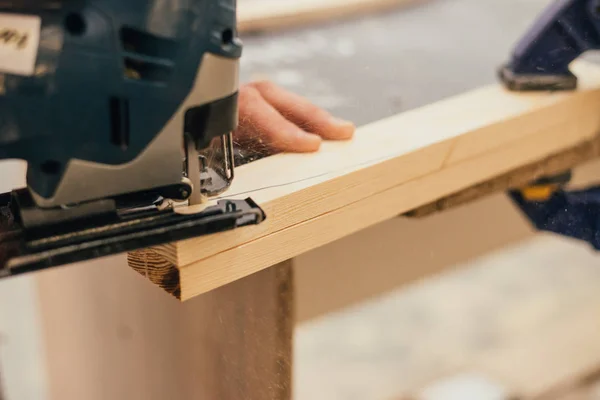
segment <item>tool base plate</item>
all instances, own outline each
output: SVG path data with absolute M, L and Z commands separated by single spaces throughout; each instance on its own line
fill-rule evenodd
M 222 200 L 198 213 L 190 214 L 177 213 L 174 209 L 143 209 L 139 211 L 122 213 L 112 210 L 100 218 L 97 214 L 93 218 L 62 221 L 51 226 L 24 226 L 20 218 L 21 210 L 15 208 L 15 198 L 20 194 L 16 191 L 0 195 L 0 278 L 126 252 L 172 242 L 260 223 L 266 218 L 263 210 L 249 198 L 244 200 Z

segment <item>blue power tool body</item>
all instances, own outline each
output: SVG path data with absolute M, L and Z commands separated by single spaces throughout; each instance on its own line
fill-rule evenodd
M 238 124 L 238 70 L 242 47 L 236 28 L 236 0 L 17 0 L 0 3 L 0 159 L 21 159 L 27 162 L 27 187 L 0 196 L 0 275 L 8 275 L 136 249 L 261 222 L 265 213 L 251 200 L 223 200 L 201 211 L 180 213 L 177 207 L 201 204 L 227 189 L 233 178 L 234 159 L 231 133 Z

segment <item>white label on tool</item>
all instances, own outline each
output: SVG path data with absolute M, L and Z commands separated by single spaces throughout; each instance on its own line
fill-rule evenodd
M 0 13 L 0 72 L 29 76 L 34 74 L 40 38 L 41 20 L 40 16 Z

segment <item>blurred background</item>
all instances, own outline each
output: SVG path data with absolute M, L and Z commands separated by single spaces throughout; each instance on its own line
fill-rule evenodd
M 297 293 L 297 324 L 294 347 L 294 398 L 298 400 L 403 400 L 458 399 L 462 400 L 565 399 L 592 382 L 600 367 L 600 257 L 584 244 L 545 234 L 536 234 L 502 193 L 419 221 L 397 218 L 301 256 L 295 266 Z M 269 79 L 308 98 L 341 117 L 361 125 L 496 81 L 496 68 L 508 58 L 515 42 L 551 0 L 423 0 L 379 14 L 268 33 L 243 35 L 242 80 Z M 182 343 L 175 339 L 193 316 L 199 297 L 181 305 L 129 269 L 123 257 L 115 257 L 0 282 L 0 375 L 4 399 L 194 399 L 193 391 L 182 382 Z M 2 192 L 22 184 L 22 165 L 0 164 Z M 600 163 L 590 163 L 575 174 L 581 181 L 600 178 Z M 237 0 L 244 5 L 263 0 Z M 590 389 L 585 398 L 596 398 Z

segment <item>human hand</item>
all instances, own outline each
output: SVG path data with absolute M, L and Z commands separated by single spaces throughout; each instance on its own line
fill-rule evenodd
M 270 154 L 280 152 L 313 152 L 318 150 L 323 140 L 348 140 L 354 135 L 355 127 L 353 123 L 335 118 L 325 110 L 313 104 L 303 97 L 285 90 L 269 81 L 260 81 L 247 84 L 241 86 L 239 92 L 239 127 L 233 134 L 235 143 L 242 148 Z

